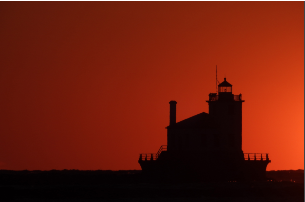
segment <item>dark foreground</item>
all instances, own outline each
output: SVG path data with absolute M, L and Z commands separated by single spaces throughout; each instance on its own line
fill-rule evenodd
M 0 201 L 98 201 L 192 201 L 209 201 L 213 202 L 224 201 L 238 201 L 252 202 L 256 201 L 265 202 L 273 201 L 280 202 L 289 201 L 298 202 L 304 201 L 304 184 L 301 182 L 293 182 L 297 179 L 286 181 L 276 180 L 264 182 L 201 182 L 174 183 L 164 182 L 149 182 L 142 176 L 140 171 L 40 171 L 0 171 Z

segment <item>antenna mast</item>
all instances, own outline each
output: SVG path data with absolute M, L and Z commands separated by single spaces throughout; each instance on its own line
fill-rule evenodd
M 217 64 L 216 66 L 216 94 L 217 92 Z

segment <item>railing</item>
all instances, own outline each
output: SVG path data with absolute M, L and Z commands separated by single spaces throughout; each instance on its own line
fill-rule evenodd
M 142 160 L 146 161 L 153 160 L 157 160 L 160 155 L 162 151 L 167 151 L 167 145 L 162 145 L 159 149 L 157 153 L 144 153 L 140 154 L 139 161 L 144 161 Z
M 167 151 L 167 145 L 162 145 L 159 149 L 156 155 L 157 159 L 158 158 L 162 151 Z
M 240 95 L 234 95 L 234 101 L 242 101 L 242 94 L 238 94 Z
M 258 160 L 263 161 L 269 161 L 269 158 L 268 153 L 244 153 L 244 159 L 248 161 L 252 161 L 252 160 L 256 161 L 256 160 L 260 161 Z
M 156 160 L 157 158 L 156 154 L 154 153 L 142 153 L 144 154 L 140 154 L 139 160 L 141 161 Z
M 218 99 L 218 95 L 215 94 L 217 93 L 210 93 L 209 96 L 209 101 L 217 101 Z
M 215 94 L 216 93 L 213 93 L 209 94 L 209 101 L 215 101 L 219 100 L 219 95 Z M 234 101 L 242 101 L 242 94 L 238 94 L 240 95 L 234 95 L 233 97 Z
M 142 161 L 150 161 L 157 160 L 160 155 L 162 151 L 167 151 L 167 145 L 162 145 L 159 149 L 157 153 L 144 153 L 140 154 L 139 160 Z M 244 153 L 244 159 L 247 161 L 269 161 L 269 158 L 268 153 Z

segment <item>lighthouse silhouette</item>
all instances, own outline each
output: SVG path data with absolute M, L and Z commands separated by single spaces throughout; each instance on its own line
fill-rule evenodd
M 266 179 L 266 166 L 271 162 L 267 153 L 243 153 L 242 146 L 242 105 L 244 101 L 241 94 L 235 96 L 232 92 L 232 86 L 224 77 L 224 81 L 218 85 L 218 93 L 210 93 L 207 102 L 209 106 L 209 113 L 203 112 L 176 123 L 176 101 L 170 101 L 170 116 L 169 126 L 166 127 L 167 131 L 167 145 L 162 145 L 157 153 L 141 154 L 138 161 L 142 169 L 144 175 L 150 176 L 156 179 L 162 179 L 184 181 L 247 181 L 255 180 L 262 181 Z

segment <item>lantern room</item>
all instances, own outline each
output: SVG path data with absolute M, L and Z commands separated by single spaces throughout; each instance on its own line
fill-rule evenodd
M 218 93 L 232 93 L 232 85 L 230 83 L 226 81 L 226 78 L 224 78 L 224 81 L 218 85 Z

